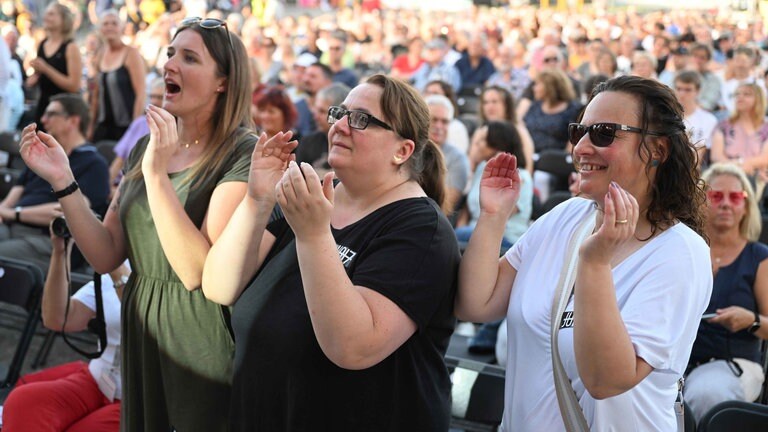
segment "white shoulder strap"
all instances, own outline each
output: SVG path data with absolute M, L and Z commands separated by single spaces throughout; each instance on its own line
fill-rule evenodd
M 575 283 L 576 271 L 578 259 L 578 248 L 593 230 L 595 225 L 595 219 L 594 212 L 590 212 L 579 225 L 570 240 L 566 257 L 554 296 L 551 314 L 551 342 L 552 362 L 555 385 L 560 410 L 567 432 L 589 432 L 589 427 L 570 381 L 565 371 L 560 357 L 558 345 L 558 337 L 561 318 L 570 298 Z

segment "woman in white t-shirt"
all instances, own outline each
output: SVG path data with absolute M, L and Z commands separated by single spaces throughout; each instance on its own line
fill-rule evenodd
M 506 219 L 515 207 L 520 191 L 520 180 L 514 156 L 502 153 L 487 163 L 481 185 L 481 214 L 461 264 L 456 314 L 462 321 L 488 321 L 507 317 L 508 349 L 503 430 L 528 431 L 556 431 L 565 429 L 555 388 L 551 344 L 551 310 L 571 237 L 580 225 L 594 221 L 595 228 L 577 249 L 578 256 L 574 289 L 563 314 L 557 318 L 560 357 L 587 424 L 592 430 L 673 431 L 677 427 L 674 409 L 678 381 L 685 369 L 702 312 L 708 303 L 712 282 L 708 247 L 702 237 L 705 194 L 698 182 L 695 153 L 685 131 L 682 109 L 669 88 L 649 79 L 625 76 L 599 84 L 579 123 L 569 125 L 569 137 L 580 176 L 581 198 L 570 199 L 539 219 L 501 259 L 496 259 Z

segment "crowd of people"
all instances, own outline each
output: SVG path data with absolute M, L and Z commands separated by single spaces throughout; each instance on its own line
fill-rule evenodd
M 190 1 L 108 3 L 67 0 L 41 8 L 10 1 L 0 12 L 0 133 L 16 136 L 25 167 L 0 205 L 0 254 L 33 262 L 48 274 L 43 298 L 44 325 L 57 331 L 81 331 L 94 313 L 91 284 L 69 298 L 65 290 L 71 244 L 48 232 L 52 219 L 63 215 L 77 247 L 71 267 L 101 272 L 111 346 L 100 359 L 66 365 L 22 377 L 4 404 L 3 425 L 8 431 L 57 430 L 447 430 L 451 417 L 450 378 L 443 359 L 459 319 L 470 324 L 470 353 L 494 353 L 506 371 L 503 430 L 611 429 L 674 430 L 678 382 L 686 375 L 685 396 L 697 422 L 720 401 L 757 399 L 764 383 L 761 342 L 768 338 L 768 246 L 759 242 L 766 209 L 768 45 L 762 22 L 725 11 L 614 12 L 592 9 L 567 12 L 529 7 L 473 7 L 459 14 L 385 8 L 373 0 L 349 7 L 325 4 L 307 14 L 286 15 L 274 2 L 227 2 L 220 9 Z M 554 154 L 573 166 L 560 182 L 537 163 Z M 47 415 L 29 416 L 34 405 Z

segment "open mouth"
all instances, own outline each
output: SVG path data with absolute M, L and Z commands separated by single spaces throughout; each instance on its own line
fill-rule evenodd
M 179 85 L 170 81 L 166 81 L 165 87 L 166 93 L 167 94 L 175 94 L 179 93 L 181 89 Z

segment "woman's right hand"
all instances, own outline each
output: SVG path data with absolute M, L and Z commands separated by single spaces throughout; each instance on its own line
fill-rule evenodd
M 20 154 L 28 167 L 52 186 L 54 190 L 62 190 L 75 180 L 69 165 L 69 160 L 66 153 L 62 147 L 51 135 L 37 130 L 37 125 L 33 123 L 23 129 L 20 142 Z
M 488 214 L 500 214 L 507 218 L 511 216 L 517 204 L 519 198 L 521 186 L 521 180 L 518 173 L 516 157 L 508 153 L 499 153 L 487 162 L 480 181 L 480 203 L 481 211 Z
M 252 154 L 248 185 L 248 196 L 254 200 L 273 203 L 276 201 L 275 194 L 275 187 L 288 167 L 288 163 L 296 158 L 292 152 L 299 143 L 295 140 L 291 140 L 293 135 L 291 131 L 278 133 L 269 139 L 265 132 L 260 135 Z

